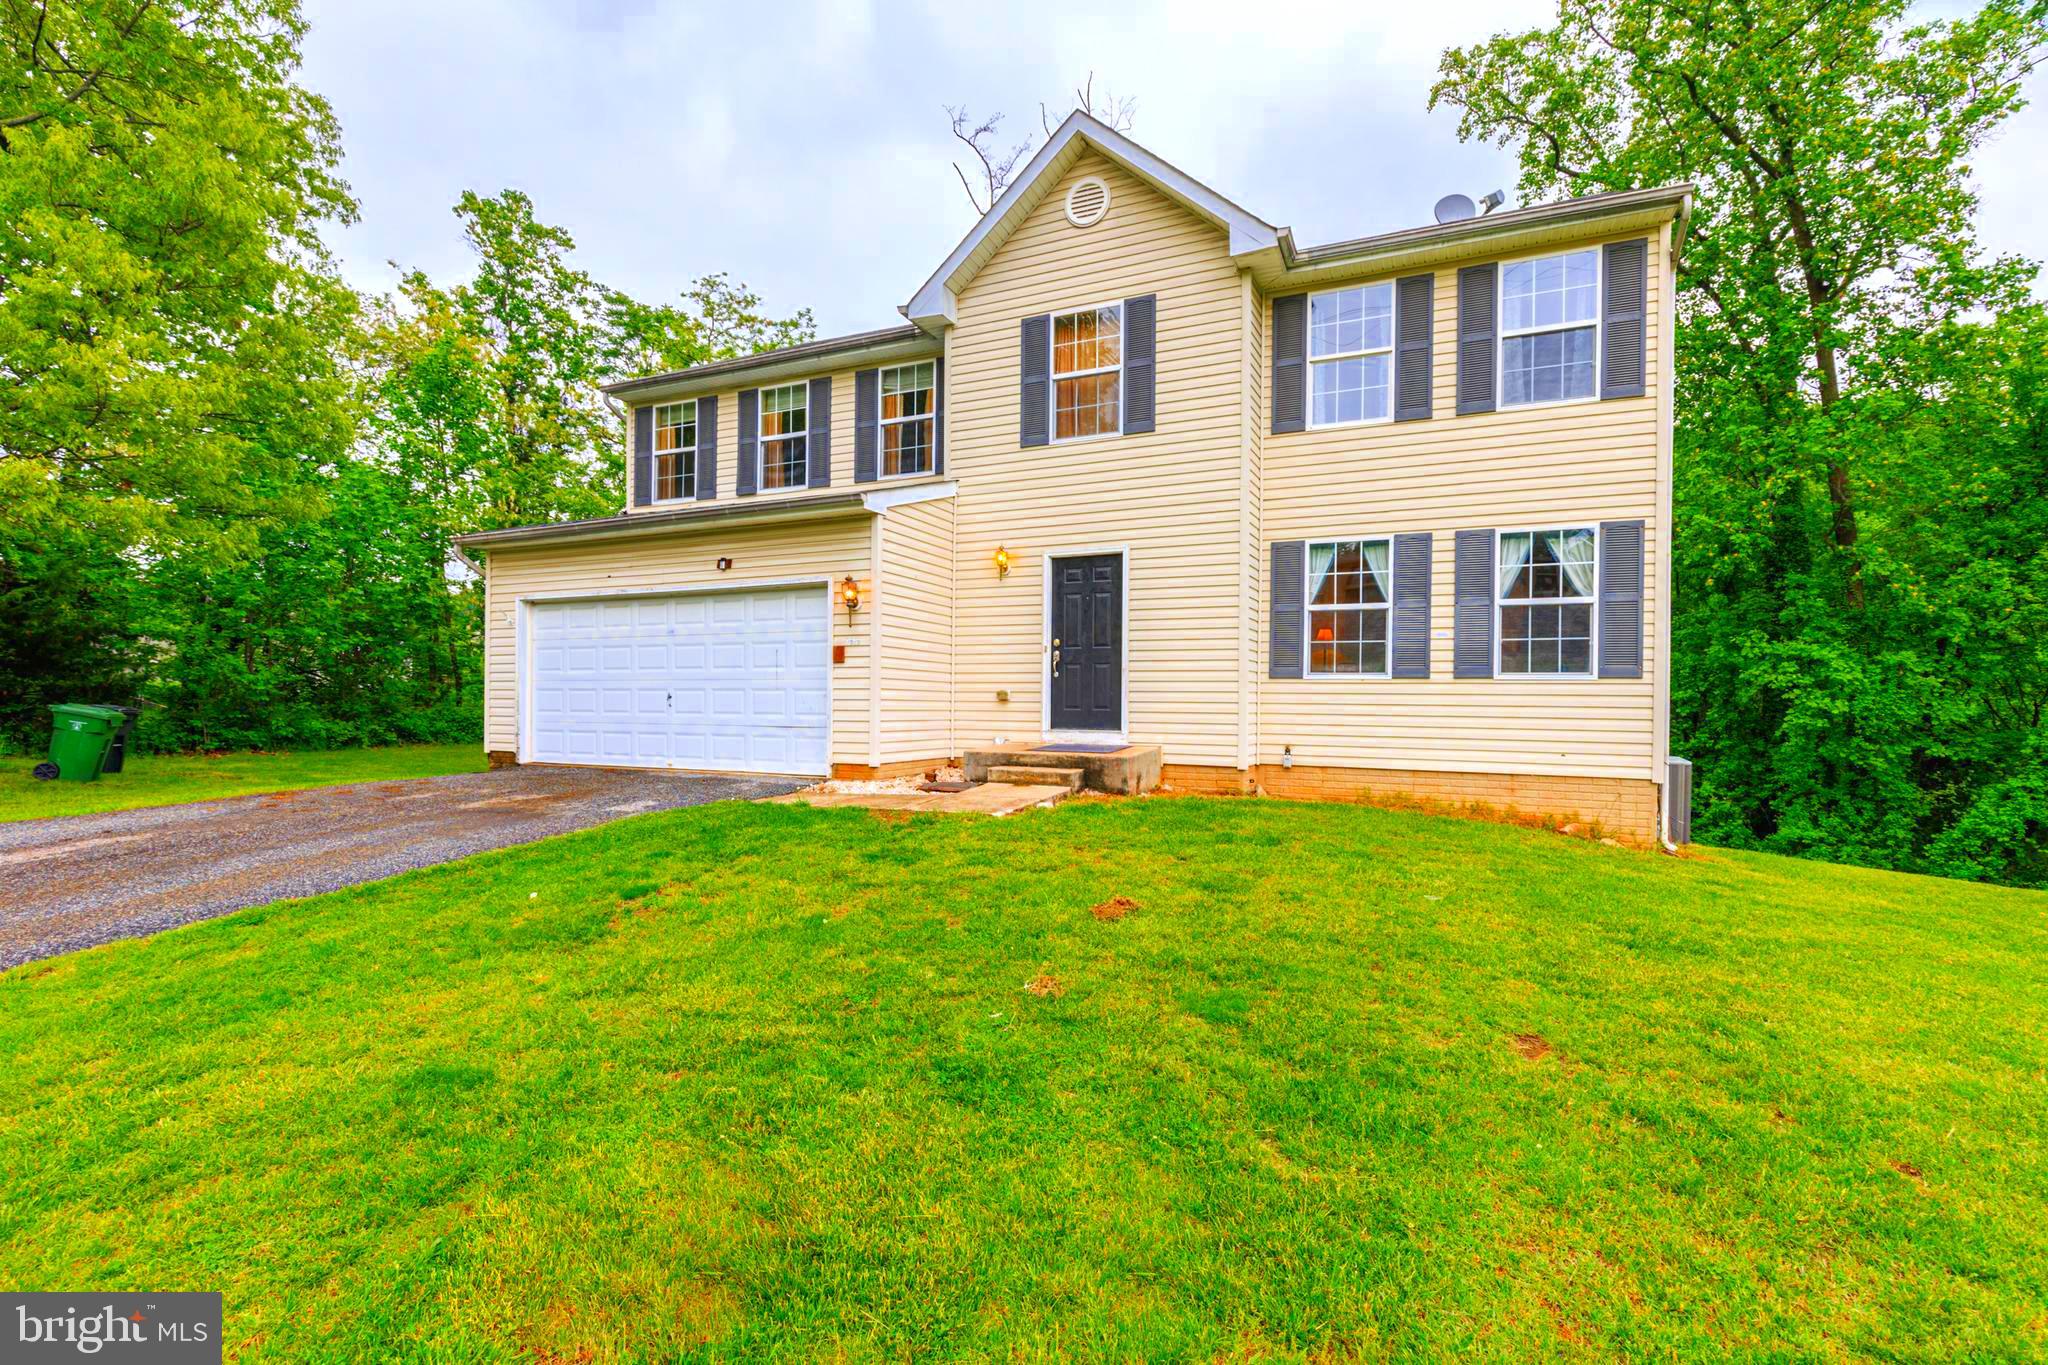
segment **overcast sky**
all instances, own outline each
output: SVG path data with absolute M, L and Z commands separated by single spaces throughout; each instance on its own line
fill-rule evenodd
M 472 269 L 451 207 L 462 191 L 526 190 L 544 220 L 569 229 L 591 274 L 646 301 L 671 300 L 691 278 L 721 269 L 753 286 L 776 313 L 812 306 L 822 336 L 886 325 L 975 218 L 954 175 L 946 103 L 1006 114 L 1005 133 L 1038 136 L 1041 100 L 1059 120 L 1083 76 L 1137 101 L 1135 140 L 1308 244 L 1424 224 L 1438 195 L 1514 186 L 1509 153 L 1457 140 L 1455 112 L 1426 109 L 1441 49 L 1545 22 L 1552 7 L 1518 0 L 1446 0 L 1393 4 L 1294 0 L 1277 7 L 1176 2 L 1153 5 L 1037 0 L 1004 17 L 961 3 L 706 4 L 666 0 L 307 0 L 306 82 L 337 110 L 361 222 L 331 236 L 352 284 L 381 291 L 395 280 L 389 260 L 453 281 Z M 2035 78 L 2035 100 L 1978 165 L 1987 246 L 2048 256 L 2048 190 L 2037 167 L 2048 144 L 2048 77 Z

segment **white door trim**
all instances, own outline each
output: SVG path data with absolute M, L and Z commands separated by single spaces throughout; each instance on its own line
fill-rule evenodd
M 1043 586 L 1040 685 L 1042 742 L 1089 743 L 1112 738 L 1127 742 L 1129 730 L 1131 555 L 1127 545 L 1055 549 L 1044 554 L 1042 566 Z M 1119 605 L 1120 615 L 1120 670 L 1119 727 L 1115 730 L 1054 730 L 1050 724 L 1050 650 L 1054 589 L 1051 565 L 1055 559 L 1115 555 L 1121 560 Z

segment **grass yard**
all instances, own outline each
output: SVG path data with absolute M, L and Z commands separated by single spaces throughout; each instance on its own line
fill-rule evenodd
M 1239 800 L 1085 802 L 997 821 L 735 804 L 657 815 L 19 969 L 0 979 L 0 1284 L 224 1290 L 230 1359 L 649 1360 L 682 1357 L 1445 1357 L 2042 1358 L 2048 1341 L 2048 896 L 1728 852 L 1676 860 L 1507 827 L 1350 807 Z
M 301 752 L 128 756 L 123 771 L 89 783 L 37 781 L 31 771 L 43 756 L 0 758 L 0 822 L 73 815 L 209 800 L 274 791 L 479 771 L 487 766 L 480 743 Z

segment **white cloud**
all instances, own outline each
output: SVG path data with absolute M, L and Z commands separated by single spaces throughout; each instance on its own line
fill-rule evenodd
M 886 324 L 973 218 L 954 175 L 944 104 L 1008 113 L 1007 134 L 1038 137 L 1040 100 L 1058 120 L 1083 77 L 1138 101 L 1136 137 L 1157 153 L 1310 243 L 1425 223 L 1439 194 L 1513 186 L 1513 157 L 1500 149 L 1459 143 L 1454 112 L 1426 110 L 1442 48 L 1545 21 L 1551 8 L 1537 0 L 1439 0 L 1427 5 L 1359 5 L 1353 0 L 1290 0 L 1281 23 L 1271 10 L 1218 3 L 1150 3 L 1114 8 L 1057 0 L 1006 10 L 942 2 L 708 6 L 653 0 L 308 0 L 307 83 L 331 99 L 343 121 L 348 175 L 362 203 L 362 222 L 334 237 L 351 279 L 367 288 L 388 286 L 387 257 L 452 278 L 470 267 L 451 208 L 462 189 L 525 188 L 545 219 L 570 229 L 592 274 L 647 299 L 671 297 L 696 275 L 723 269 L 759 290 L 772 310 L 812 306 L 825 334 Z M 2042 191 L 2033 170 L 2048 116 L 2029 110 L 1981 160 L 1987 245 L 2039 253 Z

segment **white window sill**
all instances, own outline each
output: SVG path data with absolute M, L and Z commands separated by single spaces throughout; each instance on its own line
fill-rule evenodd
M 1383 417 L 1366 418 L 1349 421 L 1326 423 L 1307 422 L 1303 431 L 1327 431 L 1384 425 L 1391 425 L 1395 419 L 1390 415 Z
M 1591 395 L 1553 400 L 1547 400 L 1519 403 L 1500 402 L 1495 410 L 1502 412 L 1550 409 L 1590 404 L 1600 402 L 1597 391 Z

